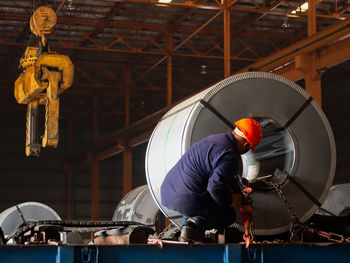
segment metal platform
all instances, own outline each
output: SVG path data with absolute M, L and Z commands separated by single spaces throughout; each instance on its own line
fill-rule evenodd
M 168 263 L 207 262 L 215 263 L 222 262 L 228 263 L 251 262 L 285 263 L 294 262 L 315 262 L 319 263 L 336 261 L 337 262 L 350 262 L 350 244 L 323 244 L 322 245 L 312 244 L 275 244 L 253 245 L 247 250 L 243 245 L 237 244 L 213 245 L 195 245 L 191 246 L 181 245 L 167 245 L 162 248 L 156 245 L 105 246 L 4 246 L 0 247 L 0 262 L 12 263 L 23 262 L 67 263 L 76 262 L 92 263 L 115 262 L 129 262 L 127 263 L 140 262 L 159 263 L 164 262 Z

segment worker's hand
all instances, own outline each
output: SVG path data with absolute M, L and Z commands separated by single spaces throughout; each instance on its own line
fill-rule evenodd
M 245 188 L 244 188 L 242 192 L 243 192 L 244 195 L 250 195 L 252 192 L 253 191 L 251 187 L 247 187 Z
M 242 198 L 241 194 L 235 193 L 231 193 L 232 202 L 231 203 L 230 207 L 235 207 L 242 204 Z
M 243 197 L 242 204 L 251 204 L 252 202 L 251 193 L 252 195 L 252 188 L 248 187 L 245 187 L 247 188 L 243 189 L 242 193 Z
M 250 205 L 251 201 L 251 197 L 250 196 L 252 192 L 252 188 L 248 187 L 247 186 L 244 190 L 243 188 L 242 194 L 236 193 L 234 193 L 232 189 L 229 186 L 228 188 L 231 195 L 232 201 L 230 207 L 235 207 L 241 205 L 243 202 L 244 204 L 249 203 Z

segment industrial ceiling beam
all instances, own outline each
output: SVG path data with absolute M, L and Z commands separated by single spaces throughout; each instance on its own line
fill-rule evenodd
M 56 12 L 56 14 L 60 12 L 60 11 L 63 7 L 67 1 L 68 0 L 61 0 L 61 1 L 57 8 L 55 12 Z
M 229 7 L 232 2 L 232 0 L 224 0 L 224 33 L 223 31 L 224 39 L 224 76 L 225 78 L 231 75 L 231 12 Z
M 263 13 L 265 14 L 255 14 L 250 18 L 238 27 L 231 31 L 230 32 L 230 39 L 233 35 L 234 36 L 236 40 L 238 36 L 241 36 L 242 32 L 247 28 L 266 15 L 268 13 Z M 282 2 L 282 0 L 278 0 L 273 2 L 270 6 L 264 8 L 269 10 L 269 11 L 273 10 L 279 6 Z M 219 42 L 215 43 L 213 47 L 212 47 L 207 51 L 208 53 L 212 50 L 224 43 L 225 39 L 225 37 L 229 33 L 225 32 L 224 35 L 224 39 Z M 244 53 L 245 52 L 239 52 L 241 53 L 231 55 L 230 53 L 231 60 L 236 60 L 240 55 Z M 234 4 L 239 1 L 235 1 L 230 3 L 230 5 Z M 270 36 L 267 36 L 267 39 L 271 39 Z M 256 55 L 257 59 L 260 56 Z M 251 37 L 256 37 L 255 35 Z M 248 48 L 246 46 L 246 48 L 244 51 Z M 259 34 L 257 35 L 261 35 L 263 34 Z
M 288 47 L 281 50 L 249 66 L 242 69 L 236 73 L 251 71 L 272 71 L 280 66 L 290 62 L 294 59 L 295 56 L 317 50 L 333 42 L 338 40 L 342 37 L 350 33 L 350 18 L 345 20 L 331 26 L 325 29 L 320 31 L 313 35 L 288 46 Z
M 251 3 L 245 3 L 244 8 L 241 2 L 236 0 L 237 1 L 233 1 L 231 7 L 230 6 L 231 11 L 239 12 L 254 13 L 266 13 L 283 16 L 287 16 L 285 10 L 270 10 L 263 4 L 261 5 L 256 2 L 251 0 Z M 218 10 L 222 9 L 222 4 L 218 2 L 212 2 L 211 6 L 207 1 L 207 4 L 199 4 L 184 0 L 184 1 L 166 3 L 162 3 L 161 6 L 176 7 L 180 7 L 185 8 L 194 7 L 199 9 Z M 331 14 L 326 15 L 318 14 L 317 17 L 324 17 L 336 19 L 346 19 L 346 17 L 342 17 L 338 10 L 334 10 Z M 128 2 L 141 4 L 160 5 L 159 1 L 155 0 L 132 0 Z M 296 9 L 299 7 L 289 3 L 291 1 L 284 0 L 284 2 L 290 7 L 291 11 Z M 297 17 L 308 16 L 304 12 L 297 12 L 292 16 Z M 115 2 L 124 2 L 124 0 L 109 0 Z M 344 5 L 347 6 L 347 3 Z
M 196 35 L 220 15 L 223 13 L 223 10 L 221 10 L 218 12 L 202 25 L 183 41 L 172 50 L 172 54 L 173 54 L 183 46 Z M 167 56 L 165 56 L 156 63 L 141 75 L 141 76 L 145 75 L 151 71 L 156 67 L 167 59 Z
M 104 20 L 103 23 L 101 23 L 95 27 L 93 31 L 89 34 L 89 38 L 94 38 L 101 32 L 102 32 L 105 27 L 108 26 L 108 25 L 119 11 L 123 8 L 124 4 L 122 3 L 120 3 L 111 9 L 111 10 Z M 82 44 L 81 42 L 81 46 L 85 46 L 89 44 L 89 42 L 87 38 Z
M 167 39 L 166 40 L 166 44 L 169 45 L 169 42 L 172 42 L 171 50 L 170 51 L 168 45 L 166 48 L 167 56 L 169 56 L 169 54 L 173 48 L 173 39 L 169 40 L 170 34 L 173 38 L 173 32 L 178 29 L 179 25 L 186 19 L 194 13 L 197 9 L 195 8 L 191 8 L 188 10 L 172 23 L 171 22 L 168 31 L 165 35 L 160 32 L 158 34 L 155 38 L 155 41 L 158 42 L 163 38 Z M 137 63 L 140 59 L 140 57 L 138 57 L 138 58 L 131 62 L 130 65 L 131 67 Z M 141 53 L 144 49 L 145 50 L 151 46 L 149 42 L 148 44 L 141 49 L 140 48 Z M 171 54 L 171 58 L 173 55 L 174 54 Z
M 55 50 L 62 48 L 70 50 L 94 51 L 96 51 L 122 53 L 134 54 L 155 55 L 167 55 L 165 54 L 167 53 L 163 52 L 141 51 L 137 49 L 133 50 L 111 49 L 101 48 L 77 47 L 66 44 L 57 45 L 52 41 L 50 41 L 50 46 Z M 217 56 L 205 55 L 205 53 L 197 53 L 189 54 L 176 52 L 173 56 L 180 57 L 194 57 L 210 59 L 215 59 L 222 60 L 224 56 Z M 0 40 L 0 45 L 16 46 L 20 46 L 21 47 L 26 46 L 26 43 L 20 43 L 8 41 L 1 39 Z M 257 60 L 254 58 L 249 58 L 232 56 L 232 60 L 241 61 L 251 61 L 253 62 Z
M 212 4 L 198 4 L 191 1 L 182 1 L 166 3 L 162 3 L 160 4 L 158 0 L 130 0 L 127 2 L 138 4 L 146 4 L 160 6 L 178 7 L 189 8 L 196 8 L 210 10 L 220 10 L 221 8 L 219 3 L 212 2 Z M 124 0 L 110 0 L 108 1 L 115 2 L 124 2 Z
M 349 19 L 319 32 L 312 36 L 302 40 L 289 47 L 278 52 L 256 63 L 249 67 L 242 69 L 240 72 L 248 71 L 252 67 L 258 67 L 270 69 L 279 68 L 273 72 L 282 75 L 290 79 L 296 80 L 304 74 L 296 69 L 292 61 L 287 65 L 284 64 L 291 60 L 289 56 L 291 51 L 296 56 L 300 54 L 298 51 L 310 52 L 317 51 L 321 55 L 317 60 L 317 70 L 331 67 L 350 58 L 350 37 L 339 41 L 342 37 L 349 34 Z M 116 149 L 110 150 L 117 141 L 121 138 L 128 138 L 130 141 L 134 139 L 135 146 L 141 143 L 145 142 L 145 138 L 153 129 L 159 120 L 172 106 L 169 106 L 139 121 L 132 124 L 128 127 L 120 130 L 101 140 L 97 143 L 91 145 L 83 151 L 68 156 L 66 161 L 70 161 L 72 166 L 76 169 L 83 167 L 86 162 L 85 158 L 87 152 L 91 151 L 99 153 L 105 152 L 109 154 L 102 154 L 100 158 L 111 156 L 120 152 Z M 142 141 L 135 140 L 139 136 L 143 137 Z
M 345 39 L 337 42 L 322 49 L 318 51 L 318 56 L 315 62 L 317 71 L 325 71 L 330 68 L 342 63 L 350 59 L 350 37 Z M 296 68 L 294 61 L 283 67 L 282 67 L 272 73 L 274 73 L 283 76 L 293 81 L 299 80 L 303 78 L 303 72 Z

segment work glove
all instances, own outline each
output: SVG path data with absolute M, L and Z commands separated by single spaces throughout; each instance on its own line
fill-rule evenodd
M 250 197 L 252 190 L 250 187 L 246 187 L 246 188 L 242 190 L 242 193 L 237 193 L 233 192 L 233 191 L 230 187 L 228 188 L 231 195 L 232 201 L 230 207 L 236 207 L 244 203 L 251 203 L 251 199 Z
M 250 203 L 252 202 L 251 195 L 252 192 L 252 188 L 248 187 L 247 187 L 242 190 L 242 194 L 245 200 L 245 203 Z

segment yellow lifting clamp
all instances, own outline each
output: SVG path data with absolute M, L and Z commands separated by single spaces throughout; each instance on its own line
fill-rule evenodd
M 48 146 L 57 147 L 58 141 L 59 95 L 71 86 L 74 78 L 74 65 L 68 56 L 58 54 L 54 52 L 46 52 L 42 53 L 42 48 L 28 47 L 25 52 L 24 58 L 21 59 L 20 63 L 23 69 L 23 73 L 18 77 L 15 83 L 14 95 L 18 103 L 23 104 L 27 104 L 26 143 L 26 156 L 30 155 L 39 156 L 41 147 L 39 143 L 38 128 L 38 104 L 45 105 L 46 110 L 45 117 L 45 131 L 42 137 L 42 147 Z M 46 47 L 46 39 L 45 35 L 50 34 L 52 29 L 51 25 L 56 23 L 54 10 L 47 7 L 40 7 L 34 13 L 30 22 L 32 32 L 41 37 L 41 47 Z

